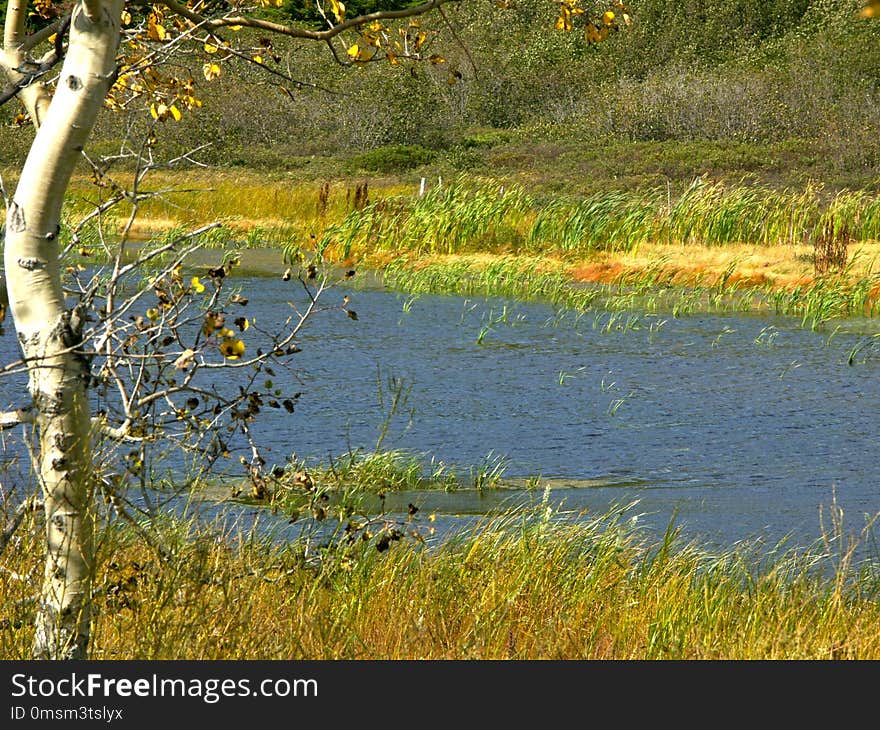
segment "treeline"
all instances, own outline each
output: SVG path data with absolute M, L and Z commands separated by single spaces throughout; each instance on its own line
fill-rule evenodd
M 418 145 L 430 150 L 447 151 L 474 137 L 473 130 L 527 130 L 531 139 L 580 140 L 583 145 L 597 145 L 608 139 L 643 141 L 700 139 L 763 143 L 795 138 L 824 139 L 834 151 L 850 140 L 854 151 L 875 135 L 874 123 L 880 116 L 877 92 L 880 79 L 880 24 L 857 18 L 858 0 L 632 0 L 632 25 L 601 44 L 589 45 L 582 34 L 555 31 L 555 5 L 547 0 L 516 0 L 505 10 L 488 1 L 463 3 L 448 11 L 458 39 L 447 32 L 432 46 L 447 62 L 410 69 L 381 64 L 339 72 L 321 47 L 296 52 L 295 76 L 322 87 L 295 89 L 292 98 L 257 81 L 242 86 L 228 77 L 204 91 L 229 102 L 205 104 L 204 133 L 224 141 L 223 149 L 274 148 L 276 156 L 364 151 L 381 145 Z M 456 149 L 465 164 L 467 150 Z M 250 112 L 262 109 L 259 120 Z
M 793 163 L 865 182 L 880 173 L 880 143 L 875 125 L 880 117 L 880 22 L 858 18 L 861 0 L 630 0 L 627 11 L 633 23 L 600 44 L 589 45 L 582 32 L 565 33 L 555 30 L 556 3 L 546 0 L 511 0 L 505 9 L 490 0 L 467 0 L 446 10 L 454 35 L 443 22 L 429 48 L 446 62 L 412 67 L 382 63 L 344 70 L 335 65 L 323 46 L 276 47 L 277 67 L 292 78 L 268 77 L 247 63 L 209 83 L 199 77 L 199 64 L 192 69 L 205 105 L 184 124 L 165 123 L 164 143 L 169 155 L 211 141 L 200 157 L 207 162 L 268 167 L 298 167 L 314 155 L 344 157 L 367 162 L 363 169 L 381 172 L 440 162 L 456 170 L 515 165 L 524 145 L 551 144 L 547 153 L 597 157 L 597 150 L 622 144 L 679 142 L 762 146 L 792 143 L 799 150 Z M 132 122 L 106 114 L 98 133 L 109 146 Z M 276 13 L 305 19 L 314 11 L 310 0 L 291 0 Z M 349 9 L 369 11 L 381 0 L 363 0 Z M 141 112 L 142 125 L 151 120 Z

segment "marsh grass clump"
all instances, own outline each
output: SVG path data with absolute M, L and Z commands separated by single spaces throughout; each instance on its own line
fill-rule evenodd
M 825 274 L 831 271 L 840 271 L 844 269 L 847 263 L 849 253 L 848 248 L 852 237 L 848 223 L 837 224 L 833 217 L 829 217 L 823 223 L 815 238 L 813 246 L 813 261 L 814 269 L 817 274 Z
M 375 250 L 449 254 L 470 251 L 515 246 L 522 237 L 519 225 L 531 207 L 531 200 L 521 188 L 489 182 L 473 184 L 461 178 L 450 184 L 432 188 L 423 197 L 412 196 L 374 202 L 327 229 L 324 235 L 339 248 L 344 259 L 354 252 Z
M 606 190 L 581 198 L 563 195 L 536 197 L 517 185 L 460 177 L 448 185 L 434 188 L 422 197 L 410 195 L 390 199 L 384 197 L 328 226 L 325 234 L 342 258 L 359 253 L 378 251 L 415 255 L 464 254 L 475 252 L 589 257 L 592 252 L 633 252 L 642 244 L 713 246 L 748 245 L 764 247 L 801 245 L 821 239 L 830 225 L 836 240 L 869 241 L 880 237 L 880 198 L 861 191 L 842 190 L 832 194 L 812 183 L 799 190 L 780 190 L 754 185 L 711 182 L 700 176 L 675 198 L 667 188 L 657 187 L 639 190 Z
M 527 247 L 531 252 L 549 249 L 567 254 L 584 254 L 594 250 L 617 251 L 632 251 L 642 242 L 655 236 L 654 232 L 661 207 L 659 193 L 651 190 L 643 196 L 635 196 L 630 193 L 610 191 L 592 195 L 583 201 L 574 201 L 563 199 L 553 200 L 541 208 L 536 215 L 527 236 Z
M 636 254 L 642 245 L 714 247 L 816 247 L 817 274 L 843 265 L 842 246 L 880 240 L 880 195 L 862 190 L 828 190 L 812 182 L 801 188 L 780 189 L 748 182 L 714 182 L 700 176 L 675 194 L 667 185 L 624 190 L 611 187 L 580 196 L 564 191 L 553 194 L 501 179 L 462 175 L 420 194 L 417 183 L 378 179 L 310 180 L 291 185 L 286 178 L 272 178 L 243 172 L 213 171 L 194 175 L 193 188 L 175 189 L 174 180 L 157 173 L 158 189 L 140 202 L 138 236 L 151 236 L 166 230 L 184 230 L 216 221 L 224 223 L 205 244 L 217 248 L 263 247 L 319 249 L 329 262 L 386 261 L 389 256 L 429 257 L 480 254 L 553 258 L 566 261 L 589 260 L 600 254 Z M 68 214 L 73 223 L 89 210 L 95 195 L 83 179 L 74 180 Z M 111 227 L 124 220 L 129 210 L 122 204 L 103 216 L 102 225 Z M 84 229 L 79 235 L 87 245 L 96 236 Z
M 719 553 L 685 540 L 673 525 L 661 536 L 637 528 L 633 505 L 612 508 L 601 514 L 570 514 L 545 497 L 537 507 L 495 512 L 449 538 L 422 542 L 404 537 L 330 542 L 306 538 L 278 540 L 269 532 L 234 533 L 184 517 L 161 519 L 147 527 L 165 549 L 157 554 L 127 525 L 113 522 L 100 530 L 92 641 L 93 657 L 107 659 L 880 659 L 877 556 L 855 561 L 852 544 L 832 525 L 823 541 L 801 550 L 743 543 Z M 4 555 L 0 583 L 0 658 L 19 659 L 29 656 L 32 639 L 32 596 L 43 574 L 35 537 L 40 525 L 31 523 L 18 549 Z M 863 547 L 871 542 L 864 533 L 857 539 Z
M 812 329 L 818 329 L 830 321 L 854 317 L 870 317 L 876 315 L 878 308 L 878 292 L 880 292 L 880 274 L 869 274 L 857 277 L 851 276 L 845 268 L 843 272 L 832 272 L 805 283 L 790 288 L 768 291 L 767 299 L 775 309 L 776 313 L 800 318 L 802 326 Z
M 500 296 L 525 301 L 544 301 L 559 310 L 568 310 L 578 313 L 603 310 L 614 312 L 637 310 L 652 312 L 669 312 L 678 317 L 697 311 L 743 311 L 768 308 L 759 291 L 742 291 L 736 279 L 730 276 L 708 277 L 686 284 L 678 281 L 678 272 L 659 261 L 639 271 L 624 271 L 611 282 L 582 285 L 573 285 L 562 263 L 526 257 L 507 256 L 487 262 L 468 258 L 424 264 L 411 263 L 400 257 L 386 267 L 383 280 L 388 287 L 414 293 L 456 294 L 467 296 Z
M 459 477 L 452 467 L 433 459 L 427 464 L 417 456 L 400 450 L 372 451 L 354 450 L 334 460 L 327 465 L 310 469 L 317 484 L 329 489 L 345 488 L 370 493 L 431 488 L 454 489 Z

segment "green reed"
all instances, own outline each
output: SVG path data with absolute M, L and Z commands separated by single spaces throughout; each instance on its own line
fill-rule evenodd
M 432 254 L 479 250 L 491 250 L 510 245 L 522 237 L 518 225 L 532 206 L 531 198 L 519 187 L 505 187 L 496 183 L 466 184 L 462 178 L 448 185 L 435 187 L 422 196 L 395 196 L 382 198 L 350 214 L 340 222 L 328 226 L 324 233 L 325 239 L 340 246 L 341 256 L 345 258 L 355 251 L 407 251 Z
M 582 285 L 573 285 L 560 264 L 554 267 L 526 258 L 509 256 L 499 258 L 488 264 L 464 259 L 448 263 L 414 265 L 403 259 L 395 259 L 384 271 L 384 281 L 387 286 L 412 293 L 458 294 L 464 296 L 501 296 L 526 301 L 544 301 L 557 308 L 581 313 L 595 310 L 665 312 L 678 316 L 698 311 L 751 311 L 759 308 L 770 309 L 757 290 L 740 291 L 736 282 L 729 283 L 683 286 L 672 283 L 673 275 L 658 264 L 639 272 L 629 272 L 610 283 Z
M 734 276 L 735 262 L 719 276 L 686 285 L 675 282 L 675 273 L 660 260 L 642 270 L 625 272 L 612 282 L 582 285 L 573 284 L 560 264 L 549 264 L 524 257 L 506 256 L 485 264 L 477 260 L 461 259 L 450 263 L 413 264 L 402 258 L 395 259 L 384 271 L 384 282 L 388 287 L 416 294 L 426 293 L 508 297 L 524 301 L 544 301 L 557 308 L 579 312 L 606 310 L 617 312 L 632 310 L 655 313 L 666 312 L 679 316 L 700 312 L 766 312 L 798 318 L 804 328 L 818 329 L 835 320 L 857 317 L 870 317 L 879 314 L 880 274 L 853 275 L 851 268 L 819 277 L 790 289 L 778 289 L 771 286 L 745 287 Z
M 460 178 L 446 187 L 436 188 L 423 197 L 409 196 L 385 197 L 327 227 L 325 237 L 342 247 L 344 257 L 356 252 L 382 251 L 427 254 L 454 254 L 480 251 L 584 255 L 592 251 L 633 251 L 643 242 L 716 246 L 742 244 L 762 246 L 812 244 L 826 230 L 844 232 L 852 242 L 880 239 L 880 198 L 862 191 L 840 191 L 830 196 L 819 186 L 809 185 L 802 190 L 775 190 L 765 187 L 711 183 L 699 178 L 676 199 L 660 188 L 638 191 L 606 191 L 584 199 L 560 198 L 545 200 L 531 196 L 516 186 L 503 187 L 496 182 Z
M 158 179 L 155 188 L 168 190 L 143 201 L 138 208 L 148 230 L 151 222 L 189 228 L 218 220 L 226 223 L 227 232 L 217 234 L 216 245 L 272 246 L 297 245 L 310 241 L 338 259 L 378 252 L 429 254 L 453 254 L 473 252 L 548 254 L 582 256 L 594 251 L 633 251 L 643 242 L 682 245 L 810 245 L 827 229 L 844 232 L 854 242 L 880 239 L 880 196 L 864 191 L 843 190 L 832 193 L 813 183 L 801 189 L 774 189 L 766 186 L 716 183 L 699 177 L 684 191 L 674 196 L 665 186 L 638 190 L 609 190 L 584 197 L 540 195 L 519 185 L 464 175 L 419 195 L 415 187 L 379 185 L 366 191 L 366 182 L 310 183 L 290 185 L 288 180 L 270 180 L 257 176 L 204 175 L 188 190 L 174 190 L 173 179 Z M 69 203 L 71 221 L 88 213 L 97 200 L 93 192 L 81 179 L 74 183 Z M 130 210 L 123 204 L 112 212 L 124 219 Z
M 582 252 L 590 250 L 630 251 L 641 242 L 649 239 L 657 218 L 660 202 L 659 194 L 647 193 L 644 199 L 625 192 L 609 192 L 592 196 L 582 201 L 553 200 L 539 210 L 529 231 L 527 241 L 530 250 L 541 250 L 549 245 L 560 252 Z

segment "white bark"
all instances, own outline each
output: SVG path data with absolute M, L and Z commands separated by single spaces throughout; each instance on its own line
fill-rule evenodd
M 25 21 L 28 10 L 26 0 L 10 0 L 7 7 L 3 38 L 3 50 L 0 54 L 0 67 L 4 70 L 9 81 L 16 83 L 25 78 L 23 74 L 16 71 L 27 60 L 26 53 L 29 38 L 25 34 Z M 30 115 L 34 125 L 38 128 L 47 114 L 50 98 L 43 83 L 34 83 L 19 91 L 19 98 Z
M 90 1 L 88 14 L 81 3 L 73 9 L 68 50 L 53 98 L 41 122 L 7 211 L 5 261 L 10 309 L 29 371 L 29 385 L 39 437 L 39 457 L 36 469 L 45 502 L 47 555 L 44 583 L 38 609 L 34 656 L 43 659 L 85 658 L 89 638 L 91 581 L 94 565 L 92 541 L 89 428 L 90 416 L 87 397 L 88 367 L 82 357 L 72 350 L 79 338 L 76 318 L 67 308 L 62 291 L 58 239 L 63 198 L 78 157 L 92 129 L 114 73 L 122 0 Z

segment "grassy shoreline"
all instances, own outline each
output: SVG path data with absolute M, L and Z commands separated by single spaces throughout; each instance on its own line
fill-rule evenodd
M 748 545 L 714 556 L 678 538 L 674 529 L 658 540 L 647 540 L 630 526 L 625 508 L 574 520 L 545 507 L 533 511 L 490 515 L 470 532 L 431 549 L 403 538 L 377 550 L 377 542 L 362 541 L 309 551 L 303 541 L 278 545 L 250 534 L 218 540 L 215 533 L 184 521 L 152 526 L 166 551 L 160 557 L 129 528 L 115 524 L 100 531 L 92 654 L 99 659 L 875 659 L 880 657 L 880 608 L 876 569 L 855 564 L 843 535 L 829 534 L 824 543 L 797 553 L 780 546 L 763 555 Z M 24 547 L 5 558 L 7 570 L 0 573 L 0 658 L 27 658 L 32 640 L 32 594 L 43 572 L 38 549 L 31 536 Z
M 513 257 L 532 260 L 538 267 L 563 273 L 573 283 L 611 284 L 662 269 L 665 285 L 686 287 L 716 282 L 772 292 L 795 290 L 832 277 L 851 283 L 874 276 L 880 254 L 880 195 L 844 190 L 828 195 L 818 186 L 778 191 L 769 188 L 696 181 L 675 198 L 658 188 L 637 192 L 610 191 L 584 197 L 542 196 L 523 187 L 489 179 L 450 181 L 420 197 L 417 182 L 402 178 L 353 178 L 295 183 L 283 175 L 266 176 L 255 171 L 210 170 L 186 174 L 187 188 L 181 192 L 173 175 L 156 173 L 148 188 L 156 194 L 142 204 L 129 236 L 134 240 L 171 236 L 218 220 L 223 225 L 203 241 L 209 249 L 272 248 L 289 255 L 320 250 L 327 262 L 377 271 L 402 260 L 413 268 L 466 261 L 475 268 Z M 68 222 L 71 226 L 102 197 L 86 179 L 76 178 L 69 194 Z M 124 225 L 130 211 L 120 208 L 103 218 L 111 233 Z M 93 248 L 98 235 L 88 226 L 78 232 L 85 249 Z

